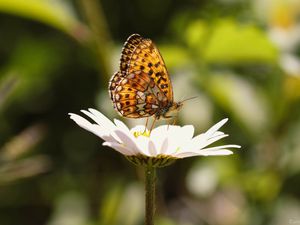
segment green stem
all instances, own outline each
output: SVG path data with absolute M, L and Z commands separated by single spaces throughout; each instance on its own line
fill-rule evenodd
M 96 52 L 98 59 L 99 70 L 103 76 L 107 76 L 107 80 L 110 77 L 107 75 L 111 74 L 110 67 L 110 63 L 109 59 L 111 58 L 111 40 L 109 31 L 105 16 L 102 7 L 101 2 L 97 0 L 80 0 L 81 8 L 86 18 L 88 24 L 92 33 L 92 40 L 95 45 L 93 48 Z
M 145 225 L 154 225 L 155 203 L 155 193 L 156 173 L 156 169 L 152 165 L 148 165 L 146 166 L 145 167 Z

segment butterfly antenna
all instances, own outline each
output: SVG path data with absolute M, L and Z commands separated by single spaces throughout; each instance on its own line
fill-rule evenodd
M 194 99 L 198 97 L 199 96 L 192 96 L 194 97 L 187 98 L 181 101 L 181 103 L 185 102 L 186 101 Z

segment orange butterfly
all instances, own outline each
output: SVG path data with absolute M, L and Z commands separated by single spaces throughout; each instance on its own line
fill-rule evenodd
M 162 118 L 172 118 L 171 113 L 179 110 L 182 106 L 182 102 L 173 102 L 173 93 L 171 81 L 163 59 L 158 49 L 150 39 L 146 39 L 137 34 L 133 34 L 128 38 L 123 47 L 120 62 L 120 70 L 113 75 L 109 83 L 109 93 L 114 107 L 119 113 L 122 116 L 130 118 L 140 118 L 154 116 L 155 120 Z

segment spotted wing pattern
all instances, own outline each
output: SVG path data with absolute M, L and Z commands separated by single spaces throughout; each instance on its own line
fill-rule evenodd
M 109 87 L 110 96 L 115 109 L 123 116 L 131 118 L 138 118 L 151 116 L 169 106 L 173 103 L 173 93 L 170 79 L 163 60 L 158 50 L 150 39 L 145 39 L 137 34 L 132 34 L 127 40 L 123 48 L 120 61 L 120 71 L 116 72 L 110 80 Z

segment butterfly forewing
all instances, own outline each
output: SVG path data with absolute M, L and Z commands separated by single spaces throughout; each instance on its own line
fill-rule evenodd
M 128 38 L 123 48 L 120 63 L 120 71 L 115 74 L 111 79 L 109 86 L 110 96 L 113 102 L 115 109 L 123 116 L 133 118 L 138 118 L 151 116 L 153 115 L 163 108 L 168 106 L 173 103 L 173 92 L 169 76 L 163 60 L 158 50 L 150 39 L 145 39 L 135 33 Z
M 126 72 L 128 68 L 129 63 L 134 52 L 137 46 L 141 43 L 143 39 L 140 35 L 136 34 L 134 34 L 130 36 L 125 43 L 124 46 L 122 50 L 120 62 L 120 70 L 124 76 L 126 76 Z

